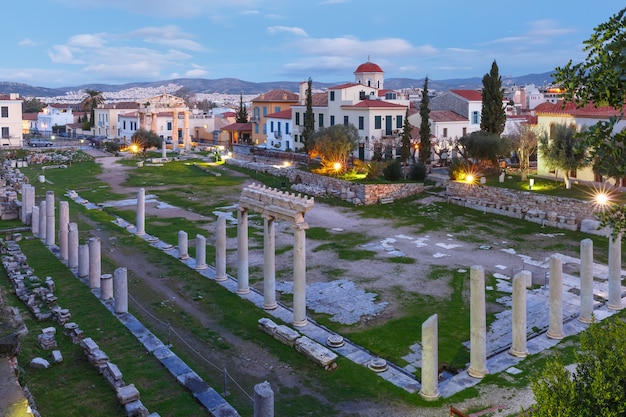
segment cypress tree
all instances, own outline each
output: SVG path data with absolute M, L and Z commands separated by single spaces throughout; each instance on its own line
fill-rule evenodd
M 428 76 L 425 79 L 420 107 L 419 111 L 421 119 L 420 128 L 420 140 L 419 159 L 424 164 L 426 164 L 430 161 L 431 147 L 430 137 L 431 135 L 429 113 L 430 115 L 428 91 Z
M 308 153 L 311 151 L 312 146 L 311 141 L 311 137 L 314 132 L 314 116 L 312 106 L 312 79 L 308 78 L 308 84 L 306 94 L 306 109 L 304 115 L 304 128 L 302 132 L 302 139 L 304 143 L 304 151 Z
M 484 75 L 483 79 L 482 106 L 482 111 L 480 125 L 481 130 L 498 135 L 501 135 L 504 130 L 506 119 L 506 115 L 503 105 L 504 91 L 496 62 L 494 59 L 490 73 Z

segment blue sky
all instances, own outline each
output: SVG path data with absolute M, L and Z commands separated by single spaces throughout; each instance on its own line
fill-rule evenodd
M 304 81 L 309 78 L 321 82 L 353 82 L 356 67 L 369 59 L 382 67 L 386 78 L 429 78 L 433 80 L 456 78 L 483 77 L 496 59 L 501 75 L 516 76 L 550 71 L 572 59 L 577 62 L 584 58 L 582 42 L 590 36 L 597 25 L 606 21 L 624 6 L 613 0 L 528 0 L 524 1 L 462 0 L 75 0 L 12 0 L 3 3 L 0 80 L 49 87 L 64 87 L 90 83 L 118 84 L 179 78 L 236 78 L 253 82 L 278 81 Z

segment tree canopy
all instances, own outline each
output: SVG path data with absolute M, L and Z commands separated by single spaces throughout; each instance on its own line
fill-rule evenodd
M 424 83 L 422 95 L 422 99 L 420 103 L 419 111 L 421 120 L 420 125 L 420 135 L 419 158 L 424 165 L 430 161 L 431 151 L 431 142 L 430 115 L 428 89 L 428 77 L 426 77 Z
M 134 144 L 141 150 L 143 157 L 145 157 L 148 149 L 155 147 L 162 147 L 162 138 L 154 132 L 150 130 L 144 129 L 139 129 L 131 136 L 131 143 Z
M 345 166 L 350 152 L 356 149 L 359 137 L 357 128 L 350 123 L 349 125 L 336 125 L 321 129 L 317 131 L 309 138 L 311 147 L 309 154 L 312 158 L 319 156 L 321 159 L 323 168 L 329 170 L 333 169 L 333 165 L 338 162 Z
M 530 169 L 530 156 L 537 152 L 539 134 L 536 128 L 528 124 L 524 123 L 522 124 L 517 124 L 513 129 L 511 133 L 507 135 L 512 148 L 516 153 L 519 160 L 522 181 L 526 181 L 528 173 Z
M 249 120 L 247 110 L 243 102 L 243 98 L 241 94 L 240 95 L 240 105 L 238 111 L 236 115 L 236 123 L 248 123 Z
M 481 130 L 473 132 L 459 139 L 458 145 L 464 149 L 464 156 L 467 161 L 473 160 L 475 164 L 482 165 L 484 169 L 488 165 L 494 167 L 498 167 L 498 159 L 507 153 L 510 149 L 510 145 L 507 138 L 501 138 L 498 134 L 486 132 Z
M 89 129 L 94 126 L 94 111 L 99 105 L 103 104 L 105 100 L 102 92 L 94 89 L 86 89 L 84 92 L 85 94 L 80 104 L 82 109 L 89 112 L 90 116 L 87 124 L 85 127 Z
M 561 169 L 566 187 L 570 189 L 569 173 L 585 166 L 585 150 L 580 147 L 581 137 L 574 126 L 562 123 L 553 125 L 551 129 L 550 135 L 544 135 L 540 137 L 538 146 L 540 155 L 547 166 L 552 169 Z
M 503 106 L 504 92 L 501 79 L 496 61 L 494 60 L 489 73 L 484 75 L 482 81 L 483 85 L 482 98 L 482 107 L 480 125 L 481 130 L 498 135 L 501 135 L 504 130 L 506 119 L 506 114 Z
M 46 104 L 42 102 L 37 98 L 35 97 L 36 98 L 26 99 L 22 102 L 22 112 L 25 113 L 37 113 L 42 111 L 46 106 Z
M 409 112 L 407 108 L 404 120 L 401 142 L 401 151 L 400 155 L 402 163 L 407 163 L 410 157 L 411 153 L 411 126 L 409 122 Z
M 314 133 L 314 114 L 312 108 L 312 80 L 313 79 L 309 78 L 307 83 L 306 98 L 305 102 L 306 104 L 306 109 L 303 118 L 304 126 L 302 132 L 302 139 L 304 143 L 304 151 L 308 153 L 312 152 L 313 144 L 311 141 L 311 137 Z

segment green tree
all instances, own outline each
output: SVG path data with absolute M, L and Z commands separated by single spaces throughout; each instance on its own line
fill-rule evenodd
M 323 169 L 327 171 L 336 171 L 334 164 L 338 162 L 345 168 L 347 160 L 350 153 L 356 148 L 359 137 L 357 128 L 351 124 L 349 125 L 336 125 L 321 129 L 317 131 L 309 138 L 312 144 L 309 154 L 312 158 L 319 156 L 321 159 Z
M 494 59 L 490 72 L 483 77 L 482 106 L 480 126 L 481 130 L 498 135 L 501 135 L 504 130 L 506 119 L 506 114 L 503 105 L 504 91 L 501 79 L 496 61 Z
M 314 115 L 312 107 L 312 80 L 313 79 L 309 78 L 307 83 L 306 98 L 306 109 L 303 117 L 304 127 L 302 131 L 302 139 L 304 143 L 304 151 L 310 154 L 313 148 L 313 143 L 311 142 L 311 138 L 313 135 L 315 130 L 314 127 Z
M 150 130 L 144 129 L 139 129 L 132 135 L 131 139 L 131 143 L 136 145 L 141 151 L 143 157 L 145 158 L 148 149 L 155 147 L 162 147 L 162 138 L 154 132 Z
M 524 123 L 522 124 L 517 124 L 511 133 L 507 136 L 513 149 L 516 153 L 519 160 L 522 181 L 526 181 L 528 173 L 530 169 L 530 156 L 536 153 L 538 145 L 538 136 L 537 129 L 531 125 Z
M 25 113 L 37 113 L 42 111 L 46 106 L 46 105 L 37 98 L 33 98 L 25 100 L 22 103 L 22 112 Z
M 468 164 L 472 161 L 482 169 L 493 168 L 498 167 L 498 159 L 507 154 L 511 148 L 507 138 L 501 138 L 498 134 L 486 132 L 481 130 L 473 132 L 459 139 L 458 144 L 464 150 L 463 155 Z
M 94 89 L 85 89 L 85 94 L 80 104 L 82 109 L 90 115 L 89 120 L 83 121 L 85 130 L 91 129 L 94 125 L 94 110 L 99 106 L 103 104 L 105 100 L 102 92 Z
M 540 136 L 538 146 L 539 152 L 547 167 L 554 169 L 560 169 L 563 174 L 564 182 L 567 189 L 571 188 L 569 177 L 570 172 L 586 166 L 585 151 L 580 147 L 581 141 L 581 136 L 577 134 L 576 128 L 571 125 L 564 124 L 554 124 L 549 135 L 544 135 Z
M 570 417 L 616 417 L 626 415 L 626 346 L 626 322 L 617 318 L 611 318 L 601 322 L 592 323 L 588 329 L 581 334 L 580 350 L 576 357 L 577 367 L 572 377 L 558 357 L 548 363 L 545 369 L 536 377 L 531 377 L 531 387 L 537 403 L 537 410 L 532 412 L 533 417 L 553 417 L 557 416 Z
M 428 84 L 428 76 L 425 79 L 419 111 L 421 119 L 420 126 L 420 135 L 419 158 L 422 163 L 426 164 L 430 161 L 431 149 L 431 137 L 430 120 L 429 116 L 430 112 L 429 107 Z
M 403 164 L 406 164 L 410 157 L 411 151 L 411 126 L 409 122 L 409 112 L 407 108 L 404 120 L 402 135 L 401 142 L 401 160 Z
M 241 94 L 240 95 L 240 105 L 238 111 L 236 115 L 236 123 L 248 123 L 248 115 L 247 110 L 243 102 L 243 98 Z

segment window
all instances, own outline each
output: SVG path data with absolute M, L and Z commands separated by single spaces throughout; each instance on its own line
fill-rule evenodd
M 396 100 L 397 98 L 397 96 L 396 92 L 389 92 L 385 93 L 385 99 L 388 100 Z
M 330 101 L 335 101 L 335 91 L 330 91 Z
M 282 131 L 281 126 L 281 122 L 277 122 L 277 129 L 280 134 Z
M 359 94 L 359 98 L 360 100 L 364 100 L 366 99 L 366 95 L 365 91 L 360 91 Z
M 254 119 L 258 120 L 260 116 L 260 111 L 259 107 L 255 106 L 253 110 L 253 115 Z
M 382 120 L 381 116 L 375 116 L 374 122 L 375 120 L 375 124 L 374 128 L 377 129 L 381 129 L 382 125 Z
M 448 135 L 448 130 L 447 128 L 443 128 L 443 137 L 447 137 Z
M 122 127 L 125 131 L 126 129 L 126 121 L 123 121 Z
M 274 112 L 276 113 L 281 111 L 281 109 L 278 105 L 276 108 L 275 106 Z
M 335 117 L 336 116 L 332 115 L 330 117 L 330 126 L 334 126 L 335 124 Z
M 473 111 L 471 115 L 471 123 L 474 124 L 480 124 L 480 112 L 476 111 Z
M 9 139 L 9 127 L 2 127 L 1 133 L 2 139 Z
M 172 130 L 172 122 L 167 122 L 167 130 Z
M 265 105 L 263 108 L 263 116 L 266 116 L 267 112 L 267 108 Z
M 8 106 L 2 106 L 1 109 L 1 117 L 3 118 L 7 118 L 9 117 L 9 113 Z
M 255 134 L 258 134 L 259 132 L 259 126 L 258 124 L 254 124 L 255 132 Z
M 363 130 L 364 128 L 364 118 L 363 116 L 359 116 L 358 121 L 358 128 L 359 130 Z
M 272 120 L 270 123 L 270 132 L 274 132 L 274 123 Z
M 297 112 L 295 114 L 295 124 L 296 126 L 300 126 L 300 114 L 301 113 Z
M 343 122 L 344 126 L 348 126 L 349 122 L 349 116 L 344 116 L 343 118 Z
M 286 135 L 290 134 L 289 127 L 289 122 L 285 122 L 285 134 L 288 134 Z
M 462 130 L 462 136 L 466 136 L 467 134 L 467 127 L 463 127 Z
M 403 116 L 399 115 L 397 115 L 396 118 L 396 128 L 399 129 L 403 128 Z
M 319 128 L 323 128 L 324 126 L 324 114 L 320 113 L 318 116 L 318 124 Z

